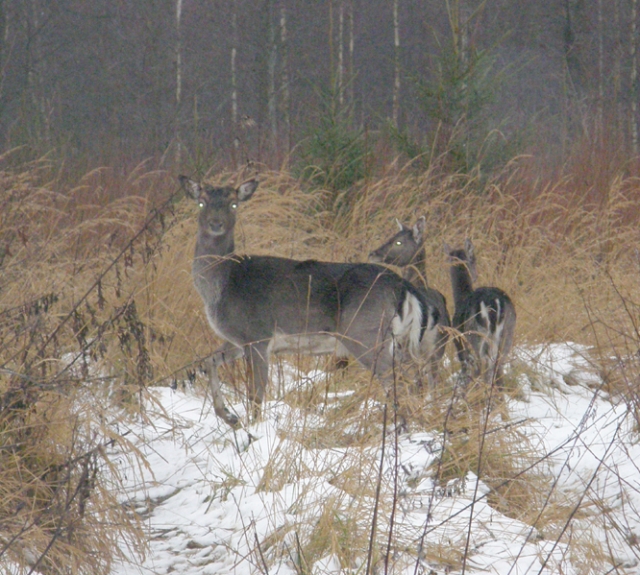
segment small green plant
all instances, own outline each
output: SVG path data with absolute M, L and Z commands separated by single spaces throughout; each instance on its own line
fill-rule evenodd
M 470 50 L 465 55 L 455 51 L 452 47 L 442 46 L 440 52 L 433 57 L 435 76 L 432 80 L 419 79 L 417 83 L 422 107 L 436 129 L 436 136 L 430 144 L 435 155 L 445 155 L 449 169 L 469 173 L 478 168 L 489 170 L 501 167 L 513 154 L 509 142 L 500 131 L 501 122 L 492 117 L 491 109 L 500 81 L 500 72 L 495 69 L 495 61 L 489 50 Z
M 328 191 L 324 208 L 336 213 L 340 212 L 352 205 L 354 198 L 353 186 L 366 177 L 369 169 L 370 147 L 363 129 L 354 125 L 352 109 L 345 107 L 341 107 L 336 104 L 335 97 L 324 98 L 323 112 L 316 125 L 311 128 L 309 134 L 300 145 L 298 151 L 297 171 L 302 180 L 314 188 L 320 188 Z
M 442 158 L 448 171 L 466 173 L 481 172 L 491 173 L 502 168 L 518 151 L 520 140 L 505 129 L 508 118 L 504 117 L 503 110 L 496 110 L 498 98 L 509 68 L 499 68 L 494 53 L 495 46 L 502 42 L 502 37 L 490 47 L 479 47 L 474 35 L 480 23 L 485 5 L 482 1 L 472 13 L 467 14 L 464 5 L 455 0 L 448 4 L 450 31 L 446 39 L 442 39 L 434 34 L 437 50 L 431 57 L 430 76 L 418 77 L 414 79 L 422 108 L 429 120 L 431 130 L 424 143 L 412 147 L 420 149 L 428 149 L 431 158 Z M 401 151 L 411 152 L 411 148 L 396 137 L 396 142 L 402 145 Z

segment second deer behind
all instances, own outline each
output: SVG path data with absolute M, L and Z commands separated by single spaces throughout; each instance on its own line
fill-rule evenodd
M 422 215 L 411 228 L 406 226 L 396 219 L 399 231 L 378 248 L 370 253 L 369 260 L 373 262 L 397 266 L 403 269 L 403 277 L 417 287 L 423 295 L 427 304 L 428 319 L 425 337 L 426 343 L 424 357 L 428 364 L 428 384 L 433 387 L 438 379 L 439 365 L 445 352 L 450 324 L 450 318 L 447 308 L 445 297 L 438 291 L 428 286 L 427 280 L 426 261 L 424 253 L 424 233 L 426 225 L 426 218 Z

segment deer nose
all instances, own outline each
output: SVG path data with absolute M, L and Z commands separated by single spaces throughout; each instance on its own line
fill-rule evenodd
M 209 232 L 213 235 L 221 235 L 223 234 L 225 230 L 223 222 L 219 221 L 210 221 L 208 225 L 209 229 Z
M 376 251 L 371 251 L 368 257 L 369 261 L 371 262 L 378 263 L 382 262 L 382 258 L 376 249 Z

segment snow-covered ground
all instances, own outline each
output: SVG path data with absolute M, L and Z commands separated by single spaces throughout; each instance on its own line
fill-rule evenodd
M 267 404 L 263 422 L 235 433 L 217 420 L 208 404 L 193 392 L 157 388 L 147 410 L 151 421 L 133 427 L 136 445 L 145 455 L 150 468 L 142 468 L 124 454 L 119 457 L 120 470 L 129 486 L 129 503 L 141 515 L 149 540 L 149 551 L 143 558 L 131 552 L 131 563 L 116 565 L 112 575 L 155 574 L 339 574 L 364 573 L 370 560 L 378 573 L 459 573 L 461 556 L 466 556 L 465 572 L 513 575 L 587 572 L 598 573 L 599 557 L 608 553 L 614 560 L 600 572 L 640 573 L 636 543 L 640 530 L 640 447 L 633 432 L 633 421 L 624 404 L 615 405 L 600 391 L 581 348 L 566 344 L 517 351 L 520 359 L 532 366 L 532 375 L 522 375 L 523 398 L 508 402 L 509 421 L 522 422 L 518 428 L 538 457 L 540 470 L 549 475 L 550 499 L 562 500 L 571 512 L 561 542 L 536 527 L 508 517 L 490 505 L 489 488 L 472 473 L 435 490 L 429 466 L 437 459 L 443 440 L 437 433 L 411 432 L 399 435 L 396 447 L 393 433 L 378 445 L 341 442 L 330 445 L 297 442 L 296 428 L 322 429 L 323 413 L 301 413 L 280 400 Z M 369 541 L 375 512 L 377 528 L 370 556 L 368 546 L 353 550 L 348 563 L 335 552 L 348 530 L 360 531 L 362 541 Z M 325 551 L 308 560 L 314 539 L 330 533 L 330 540 L 313 547 Z M 301 385 L 300 379 L 285 370 L 285 386 Z M 309 373 L 301 384 L 312 385 L 324 374 Z M 380 497 L 372 496 L 371 485 L 377 486 L 380 477 Z M 387 554 L 392 519 L 391 553 Z

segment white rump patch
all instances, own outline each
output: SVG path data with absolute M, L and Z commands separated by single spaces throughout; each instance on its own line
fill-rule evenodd
M 427 311 L 428 314 L 426 327 L 421 342 L 421 347 L 424 356 L 429 357 L 435 352 L 438 341 L 438 338 L 440 334 L 439 328 L 434 318 L 432 307 L 430 305 Z
M 407 343 L 410 354 L 414 357 L 418 357 L 420 348 L 420 344 L 423 312 L 421 303 L 419 299 L 411 293 L 407 293 L 402 306 L 401 316 L 397 313 L 391 322 L 392 332 L 395 340 L 402 344 Z
M 503 312 L 500 299 L 496 298 L 494 301 L 497 319 L 502 316 L 502 321 L 498 320 L 494 327 L 496 331 L 492 333 L 491 329 L 492 325 L 490 320 L 489 307 L 483 302 L 481 302 L 480 313 L 487 325 L 488 329 L 485 335 L 489 348 L 489 359 L 492 363 L 497 360 L 503 331 L 505 322 L 506 316 Z

